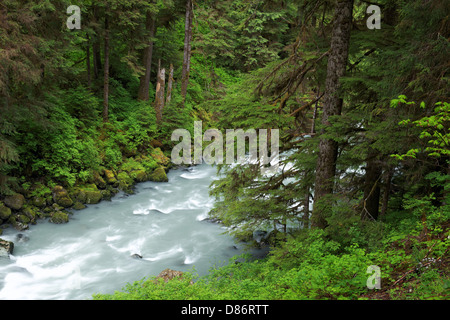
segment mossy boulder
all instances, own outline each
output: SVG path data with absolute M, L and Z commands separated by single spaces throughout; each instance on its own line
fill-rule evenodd
M 66 189 L 65 189 L 61 186 L 55 186 L 52 191 L 53 199 L 54 202 L 61 206 L 65 208 L 67 208 L 73 205 L 73 201 L 69 195 Z
M 100 190 L 102 199 L 108 201 L 112 199 L 113 195 L 113 194 L 110 190 L 106 189 L 107 190 Z
M 54 223 L 55 224 L 61 224 L 68 223 L 69 221 L 69 216 L 66 212 L 62 211 L 54 211 L 51 215 L 50 222 Z
M 85 190 L 86 198 L 86 204 L 96 204 L 100 202 L 102 198 L 102 194 L 100 190 Z
M 9 222 L 16 230 L 20 231 L 27 230 L 29 228 L 28 224 L 20 222 L 13 214 L 9 219 Z
M 148 175 L 145 170 L 137 170 L 130 173 L 131 177 L 138 182 L 143 182 L 148 180 Z
M 36 196 L 31 199 L 31 203 L 36 207 L 41 208 L 45 207 L 47 203 L 46 198 L 41 196 Z
M 153 171 L 154 172 L 150 174 L 149 179 L 150 181 L 159 182 L 167 182 L 169 181 L 165 170 L 163 167 L 159 167 Z
M 105 169 L 103 172 L 104 174 L 105 179 L 108 184 L 113 185 L 117 184 L 118 181 L 113 171 Z
M 19 222 L 23 224 L 29 224 L 31 221 L 30 217 L 29 219 L 25 214 L 19 214 L 17 217 L 18 222 Z
M 150 154 L 152 158 L 156 160 L 157 163 L 163 166 L 167 166 L 170 162 L 170 159 L 166 156 L 164 154 L 160 148 L 156 148 L 152 150 L 151 154 Z
M 107 185 L 106 181 L 102 178 L 98 172 L 94 172 L 93 177 L 93 182 L 97 187 L 101 189 L 105 189 Z
M 5 205 L 12 209 L 16 210 L 20 210 L 23 206 L 25 202 L 25 198 L 22 194 L 16 193 L 16 194 L 5 197 L 4 202 Z
M 30 206 L 26 206 L 22 211 L 23 215 L 24 215 L 30 220 L 26 223 L 32 222 L 33 224 L 36 220 L 36 218 L 38 215 L 36 208 Z
M 0 220 L 5 220 L 5 221 L 9 219 L 11 215 L 11 210 L 10 208 L 5 206 L 4 204 L 0 202 Z
M 93 184 L 88 184 L 76 187 L 71 190 L 71 194 L 73 195 L 75 202 L 78 202 L 82 204 L 94 204 L 98 203 L 102 199 L 102 195 L 101 191 L 97 188 L 96 184 L 92 183 Z
M 75 201 L 73 207 L 73 209 L 77 210 L 81 210 L 86 208 L 86 206 L 82 203 L 78 201 Z
M 119 173 L 117 177 L 119 182 L 119 184 L 118 188 L 123 191 L 129 193 L 133 192 L 132 191 L 131 189 L 133 185 L 134 181 L 128 174 L 127 172 L 123 171 Z

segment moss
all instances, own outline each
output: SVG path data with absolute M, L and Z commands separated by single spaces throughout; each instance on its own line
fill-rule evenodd
M 118 174 L 119 187 L 120 190 L 130 193 L 132 192 L 131 188 L 133 184 L 134 181 L 133 180 L 126 172 L 123 171 Z
M 67 191 L 61 186 L 55 186 L 52 191 L 53 195 L 53 201 L 59 205 L 65 208 L 69 207 L 73 205 L 73 201 L 70 197 Z
M 105 189 L 107 185 L 106 181 L 102 178 L 98 172 L 94 172 L 93 177 L 93 182 L 97 187 L 101 189 Z
M 45 197 L 41 196 L 34 196 L 31 201 L 34 206 L 41 208 L 45 207 L 46 203 L 46 201 Z
M 158 182 L 168 182 L 168 178 L 166 174 L 165 170 L 163 167 L 159 167 L 151 174 L 149 178 L 151 181 Z
M 68 223 L 69 221 L 69 217 L 67 213 L 63 211 L 56 211 L 51 214 L 50 222 L 51 222 L 55 224 L 61 224 Z
M 170 163 L 170 159 L 164 155 L 164 154 L 160 148 L 156 148 L 151 152 L 151 156 L 159 165 L 166 166 Z
M 85 190 L 86 198 L 86 204 L 96 204 L 100 202 L 102 198 L 102 194 L 100 190 Z
M 75 201 L 73 208 L 73 209 L 77 210 L 81 210 L 87 207 L 82 203 L 78 201 Z
M 31 221 L 30 217 L 29 219 L 25 214 L 20 214 L 19 216 L 18 214 L 18 218 L 17 220 L 22 223 L 25 224 L 29 224 Z
M 16 217 L 12 215 L 8 220 L 9 222 L 16 230 L 21 231 L 25 230 L 29 228 L 28 224 L 25 224 L 19 221 L 17 221 Z
M 19 210 L 22 208 L 25 202 L 25 197 L 21 194 L 17 193 L 10 196 L 5 197 L 4 201 L 5 205 L 12 209 Z
M 113 171 L 105 169 L 103 173 L 104 173 L 105 179 L 108 184 L 113 185 L 117 183 L 118 181 Z
M 148 176 L 145 170 L 137 170 L 130 173 L 131 178 L 139 182 L 143 182 L 147 180 L 148 180 Z
M 4 204 L 0 202 L 0 219 L 3 220 L 8 220 L 11 215 L 11 209 L 5 206 Z
M 24 215 L 26 215 L 30 220 L 34 222 L 36 220 L 37 212 L 36 208 L 30 206 L 26 206 L 22 211 Z

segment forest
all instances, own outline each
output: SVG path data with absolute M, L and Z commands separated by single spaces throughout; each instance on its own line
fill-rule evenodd
M 209 188 L 215 203 L 208 216 L 225 226 L 228 234 L 252 246 L 270 246 L 266 258 L 237 257 L 225 266 L 212 268 L 206 277 L 187 272 L 167 282 L 155 280 L 152 274 L 110 294 L 100 292 L 92 297 L 97 300 L 323 300 L 429 300 L 449 299 L 450 191 L 450 103 L 449 98 L 450 2 L 438 0 L 215 0 L 2 0 L 0 4 L 0 229 L 10 227 L 22 230 L 48 217 L 56 226 L 71 219 L 65 209 L 111 199 L 118 190 L 133 193 L 133 184 L 144 181 L 167 181 L 166 172 L 175 166 L 169 159 L 176 143 L 171 137 L 175 129 L 187 129 L 194 137 L 194 122 L 202 121 L 204 131 L 215 128 L 225 133 L 227 129 L 279 131 L 279 169 L 273 175 L 263 175 L 260 162 L 235 165 L 217 164 L 219 178 Z M 368 282 L 374 265 L 380 271 L 373 283 Z M 264 241 L 256 243 L 253 239 L 263 229 Z

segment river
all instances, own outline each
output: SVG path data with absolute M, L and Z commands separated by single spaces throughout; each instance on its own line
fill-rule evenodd
M 120 193 L 110 201 L 104 201 L 80 211 L 73 211 L 69 223 L 62 225 L 55 225 L 43 219 L 25 231 L 19 232 L 10 227 L 5 229 L 1 238 L 5 240 L 13 241 L 15 245 L 13 254 L 10 259 L 0 258 L 0 299 L 31 300 L 77 300 L 90 299 L 94 293 L 112 293 L 123 288 L 127 284 L 146 277 L 158 275 L 162 270 L 169 268 L 180 271 L 193 271 L 203 276 L 213 265 L 222 265 L 228 262 L 231 257 L 243 253 L 243 246 L 236 243 L 231 236 L 224 234 L 224 228 L 220 224 L 212 223 L 205 219 L 214 202 L 208 192 L 209 185 L 216 177 L 216 171 L 214 167 L 204 164 L 192 168 L 171 170 L 168 174 L 169 183 L 144 182 L 137 185 L 135 194 L 131 195 Z

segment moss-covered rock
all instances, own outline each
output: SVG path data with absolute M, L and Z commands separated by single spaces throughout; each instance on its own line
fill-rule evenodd
M 96 204 L 100 202 L 102 198 L 102 194 L 100 190 L 85 190 L 86 198 L 86 204 Z
M 143 182 L 148 180 L 148 175 L 145 170 L 136 170 L 131 173 L 131 177 L 138 182 Z
M 151 154 L 150 154 L 152 158 L 156 160 L 156 161 L 159 165 L 166 166 L 170 163 L 170 159 L 166 156 L 164 154 L 160 148 L 156 148 L 152 150 Z
M 20 231 L 27 230 L 29 228 L 28 224 L 23 223 L 17 220 L 15 216 L 13 214 L 8 220 L 11 225 L 17 230 Z
M 106 200 L 108 201 L 112 199 L 113 195 L 113 194 L 110 190 L 106 189 L 107 190 L 100 190 L 102 198 L 102 200 Z
M 105 169 L 103 172 L 104 174 L 105 179 L 108 184 L 113 185 L 117 184 L 118 181 L 113 171 Z
M 65 189 L 61 186 L 55 186 L 52 191 L 53 199 L 54 202 L 61 206 L 65 208 L 67 208 L 73 205 L 73 201 L 69 195 L 66 189 Z
M 21 194 L 18 193 L 5 197 L 4 202 L 5 205 L 12 209 L 16 210 L 20 210 L 23 206 L 25 202 L 25 197 Z
M 86 208 L 86 206 L 82 203 L 78 201 L 75 201 L 73 207 L 73 209 L 77 210 L 81 210 Z
M 94 172 L 93 177 L 93 182 L 97 187 L 101 189 L 105 189 L 107 185 L 106 181 L 102 178 L 98 172 Z
M 5 221 L 9 219 L 11 215 L 11 210 L 10 208 L 5 206 L 1 201 L 0 204 L 0 219 Z
M 73 195 L 75 202 L 79 202 L 82 204 L 94 204 L 98 203 L 101 199 L 101 193 L 97 187 L 96 184 L 92 183 L 93 184 L 89 184 L 78 186 L 77 186 L 71 190 L 71 194 Z
M 150 180 L 156 182 L 168 182 L 168 178 L 164 168 L 163 167 L 159 167 L 152 173 L 150 174 L 149 179 Z
M 119 184 L 118 188 L 123 191 L 128 193 L 132 193 L 132 187 L 134 182 L 132 178 L 124 171 L 123 171 L 119 173 L 117 177 L 119 182 Z
M 63 211 L 56 211 L 51 214 L 50 222 L 51 222 L 55 224 L 61 224 L 68 223 L 69 221 L 69 217 L 67 213 Z
M 27 206 L 23 208 L 22 212 L 25 216 L 29 218 L 30 221 L 28 222 L 33 222 L 33 224 L 36 220 L 37 215 L 38 216 L 36 208 L 29 206 Z
M 36 196 L 31 199 L 31 203 L 35 206 L 39 208 L 42 208 L 46 206 L 47 202 L 45 197 L 40 196 Z
M 75 210 L 82 210 L 86 208 L 86 206 L 79 201 L 75 201 L 73 204 L 73 207 L 71 207 Z
M 29 219 L 25 214 L 19 214 L 17 217 L 17 221 L 23 224 L 29 224 L 31 221 L 30 217 Z

